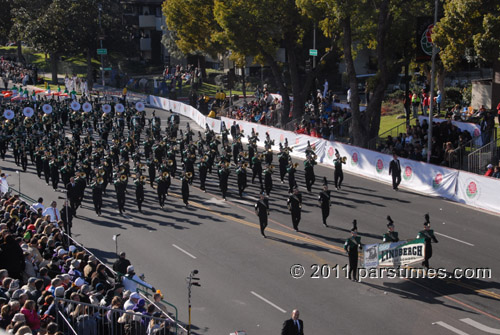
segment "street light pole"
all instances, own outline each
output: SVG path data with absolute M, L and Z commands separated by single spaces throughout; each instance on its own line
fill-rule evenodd
M 19 195 L 21 195 L 21 175 L 20 171 L 16 170 L 17 175 L 18 174 L 19 190 Z
M 186 334 L 190 335 L 191 327 L 191 287 L 194 286 L 201 286 L 199 282 L 196 282 L 200 279 L 195 277 L 194 277 L 197 273 L 198 275 L 198 270 L 193 270 L 190 274 L 186 279 L 188 283 L 188 329 L 187 327 L 188 333 Z
M 103 59 L 104 55 L 102 54 L 100 55 L 101 61 L 101 74 L 102 84 L 103 88 L 105 86 L 104 69 L 104 64 Z M 102 24 L 101 20 L 102 4 L 98 4 L 98 15 L 99 29 L 100 35 L 102 32 Z M 103 49 L 103 41 L 101 37 L 102 36 L 99 36 L 100 44 L 100 49 Z
M 433 99 L 434 99 L 435 73 L 435 60 L 437 52 L 437 49 L 433 40 L 432 47 L 432 57 L 431 76 L 430 91 L 429 111 L 428 134 L 427 162 L 430 163 L 430 160 L 432 152 L 432 132 L 433 108 L 434 104 Z M 439 1 L 435 0 L 435 6 L 434 19 L 433 30 L 435 27 L 437 22 L 438 10 L 438 5 Z

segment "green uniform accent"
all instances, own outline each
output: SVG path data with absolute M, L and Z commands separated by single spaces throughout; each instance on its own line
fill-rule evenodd
M 397 242 L 399 241 L 398 232 L 393 231 L 395 232 L 390 232 L 384 233 L 383 238 L 383 242 Z
M 351 236 L 350 238 L 346 239 L 344 246 L 344 249 L 347 251 L 352 250 L 350 249 L 361 247 L 361 237 L 357 236 Z

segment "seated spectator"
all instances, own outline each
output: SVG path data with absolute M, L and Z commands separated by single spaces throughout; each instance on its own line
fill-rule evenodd
M 500 178 L 500 168 L 499 166 L 495 166 L 493 175 L 491 176 L 495 178 Z
M 492 164 L 488 164 L 487 166 L 487 170 L 485 174 L 483 175 L 487 176 L 492 177 L 494 172 L 493 166 Z

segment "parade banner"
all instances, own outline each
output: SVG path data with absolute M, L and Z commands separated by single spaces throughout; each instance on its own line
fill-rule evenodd
M 412 264 L 422 262 L 425 256 L 425 239 L 416 239 L 408 241 L 402 241 L 389 243 L 385 243 L 365 245 L 363 249 L 363 263 L 365 268 L 384 267 L 393 267 L 408 266 Z
M 500 190 L 500 179 L 492 178 L 462 171 L 459 171 L 457 181 L 457 186 L 455 195 L 453 199 L 454 201 L 476 207 L 496 212 L 500 212 L 500 203 L 498 200 L 498 190 Z
M 201 127 L 204 128 L 208 125 L 209 128 L 217 133 L 220 133 L 221 121 L 213 118 L 209 118 L 191 106 L 178 101 L 168 99 L 151 95 L 149 97 L 149 104 L 154 108 L 159 108 L 165 110 L 174 112 L 182 115 L 189 118 L 195 122 Z
M 481 132 L 480 125 L 478 124 L 465 122 L 453 121 L 449 119 L 433 118 L 433 122 L 439 123 L 452 121 L 451 122 L 451 123 L 462 131 L 468 131 L 472 137 L 476 139 L 475 144 L 479 146 L 483 145 L 481 136 Z M 428 117 L 423 116 L 419 116 L 418 118 L 421 125 L 423 120 L 427 120 L 428 122 Z

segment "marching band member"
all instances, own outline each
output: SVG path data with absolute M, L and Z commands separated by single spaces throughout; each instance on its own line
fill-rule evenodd
M 301 218 L 302 199 L 302 195 L 299 192 L 298 188 L 294 188 L 293 194 L 290 195 L 287 201 L 287 206 L 291 214 L 292 218 L 292 222 L 294 230 L 297 232 L 299 231 L 298 226 L 300 222 Z
M 394 224 L 392 218 L 389 216 L 387 216 L 388 223 L 387 224 L 388 231 L 383 235 L 383 241 L 384 243 L 393 242 L 398 242 L 399 240 L 398 234 L 395 230 L 394 232 Z
M 266 237 L 265 232 L 265 228 L 266 228 L 268 224 L 269 208 L 269 202 L 264 193 L 260 193 L 260 198 L 255 205 L 255 212 L 258 217 L 259 217 L 259 221 L 261 234 L 265 239 Z
M 425 214 L 424 230 L 420 231 L 417 236 L 417 238 L 424 238 L 425 240 L 425 257 L 423 262 L 422 263 L 423 266 L 428 269 L 429 267 L 429 260 L 432 256 L 432 243 L 438 243 L 438 240 L 436 238 L 432 229 L 430 229 L 430 219 L 429 214 Z
M 357 234 L 357 220 L 353 220 L 353 227 L 351 230 L 351 237 L 347 239 L 344 244 L 344 248 L 348 255 L 349 261 L 349 265 L 348 278 L 354 281 L 358 281 L 358 273 L 357 269 L 358 263 L 358 249 L 362 249 L 361 238 Z
M 323 223 L 325 227 L 328 227 L 327 223 L 327 219 L 329 215 L 330 211 L 331 202 L 330 197 L 331 199 L 331 191 L 328 190 L 328 186 L 327 179 L 328 178 L 324 177 L 323 190 L 320 194 L 318 198 L 319 203 L 322 211 L 322 215 Z

